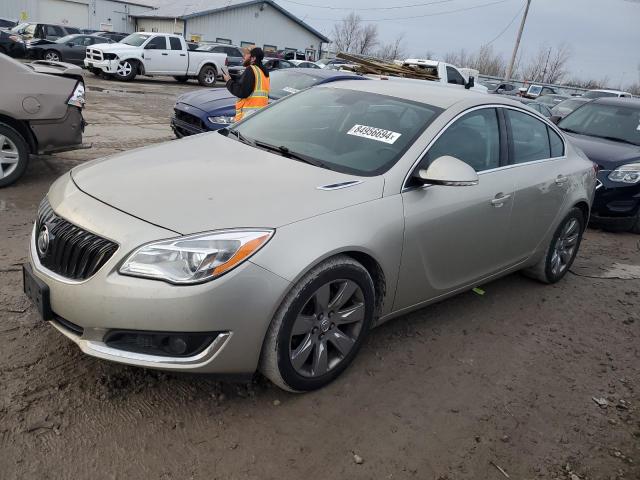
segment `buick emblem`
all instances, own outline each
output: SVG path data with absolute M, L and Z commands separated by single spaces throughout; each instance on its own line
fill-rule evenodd
M 38 235 L 37 242 L 37 249 L 40 257 L 44 257 L 47 253 L 49 248 L 50 242 L 50 235 L 48 227 L 45 224 L 40 230 Z

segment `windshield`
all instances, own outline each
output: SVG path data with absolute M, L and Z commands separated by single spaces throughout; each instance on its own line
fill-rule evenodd
M 640 108 L 628 106 L 609 105 L 594 103 L 588 103 L 565 117 L 558 125 L 561 129 L 585 135 L 615 139 L 633 144 L 640 145 Z
M 553 110 L 555 111 L 556 109 L 566 111 L 572 111 L 574 110 L 579 106 L 585 103 L 585 102 L 579 100 L 573 99 L 568 99 L 570 100 L 565 100 L 556 105 Z
M 582 96 L 584 98 L 588 98 L 592 99 L 606 97 L 615 97 L 619 96 L 616 93 L 599 91 L 587 91 L 589 92 L 585 92 Z
M 133 46 L 141 46 L 146 40 L 150 38 L 151 35 L 147 34 L 135 33 L 126 37 L 119 42 L 122 43 Z
M 277 70 L 270 73 L 270 88 L 269 97 L 272 99 L 277 100 L 291 94 L 307 88 L 316 84 L 322 79 L 313 75 L 293 71 Z
M 68 35 L 60 38 L 55 41 L 55 43 L 63 44 L 64 43 L 71 42 L 77 38 L 79 36 L 76 34 L 71 34 L 73 35 Z
M 346 173 L 368 176 L 378 175 L 389 169 L 442 110 L 436 107 L 394 97 L 339 88 L 316 87 L 286 98 L 255 114 L 231 129 L 232 133 L 239 134 L 249 142 L 263 142 L 284 151 L 283 156 L 299 156 L 318 166 Z

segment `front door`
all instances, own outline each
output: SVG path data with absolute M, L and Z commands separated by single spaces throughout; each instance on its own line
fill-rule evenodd
M 431 185 L 406 189 L 402 192 L 405 218 L 405 235 L 395 309 L 409 307 L 479 281 L 510 266 L 504 254 L 513 203 L 514 183 L 509 170 L 500 168 L 506 159 L 505 138 L 495 108 L 482 108 L 465 114 L 448 127 L 427 152 L 417 168 L 427 168 L 431 161 L 447 154 L 466 162 L 478 172 L 479 184 L 472 186 L 449 186 Z
M 172 73 L 171 68 L 170 48 L 167 44 L 167 37 L 163 36 L 155 36 L 145 45 L 144 49 L 145 71 L 150 74 L 168 74 Z

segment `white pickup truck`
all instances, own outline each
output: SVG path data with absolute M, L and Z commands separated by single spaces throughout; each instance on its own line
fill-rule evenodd
M 132 80 L 138 75 L 152 76 L 157 75 L 164 75 L 173 76 L 178 82 L 185 82 L 190 78 L 196 78 L 201 86 L 213 86 L 227 64 L 227 54 L 202 51 L 190 51 L 185 41 L 181 36 L 172 34 L 139 32 L 130 35 L 118 43 L 104 44 L 98 44 L 87 47 L 84 65 L 88 70 L 96 74 L 103 73 L 113 76 L 119 80 L 126 81 Z
M 403 65 L 416 66 L 424 69 L 429 73 L 439 76 L 439 82 L 449 87 L 454 86 L 460 88 L 465 88 L 475 92 L 488 93 L 488 88 L 482 85 L 476 85 L 474 77 L 468 75 L 469 69 L 459 69 L 453 65 L 443 62 L 433 60 L 419 59 L 407 59 L 402 62 Z

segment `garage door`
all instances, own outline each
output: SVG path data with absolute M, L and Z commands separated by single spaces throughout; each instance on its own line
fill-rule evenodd
M 39 9 L 37 21 L 81 28 L 87 28 L 88 24 L 88 5 L 84 4 L 61 0 L 39 0 Z

